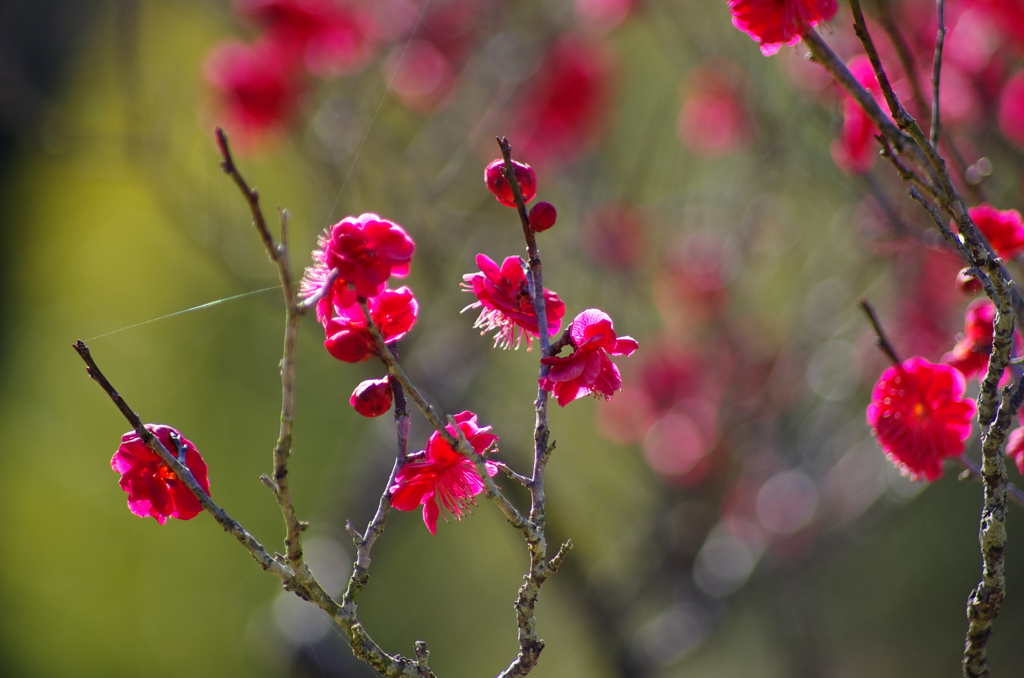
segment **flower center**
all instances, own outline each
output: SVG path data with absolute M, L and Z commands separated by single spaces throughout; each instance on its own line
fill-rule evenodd
M 374 248 L 369 247 L 364 243 L 356 246 L 353 252 L 353 258 L 368 264 L 374 263 L 378 257 L 378 253 Z
M 914 405 L 912 412 L 913 415 L 916 419 L 921 420 L 927 418 L 928 412 L 926 407 L 923 403 L 919 402 Z
M 161 480 L 168 481 L 177 481 L 178 479 L 174 471 L 167 465 L 161 462 L 157 464 L 156 474 Z

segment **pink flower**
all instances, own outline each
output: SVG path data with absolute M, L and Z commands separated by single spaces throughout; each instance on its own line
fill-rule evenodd
M 128 493 L 128 506 L 131 512 L 141 517 L 152 516 L 162 525 L 169 516 L 187 521 L 202 511 L 202 507 L 196 497 L 159 455 L 150 450 L 134 430 L 122 435 L 122 442 L 110 461 L 112 468 L 121 474 L 120 487 Z M 179 450 L 172 439 L 172 434 L 176 435 L 185 452 L 184 464 L 204 491 L 209 495 L 208 468 L 194 445 L 169 426 L 146 423 L 145 428 L 156 436 L 168 451 L 177 458 Z
M 325 323 L 326 336 L 325 347 L 332 356 L 344 362 L 354 363 L 362 361 L 377 353 L 372 337 L 367 327 L 362 308 L 358 303 L 344 308 L 335 307 L 333 316 Z M 410 330 L 417 318 L 418 303 L 410 289 L 404 286 L 395 290 L 386 290 L 379 295 L 367 300 L 371 318 L 380 331 L 386 343 L 398 341 Z
M 477 473 L 473 461 L 454 449 L 435 431 L 428 440 L 422 461 L 413 461 L 406 464 L 396 473 L 395 482 L 388 490 L 392 493 L 391 505 L 398 510 L 407 511 L 413 510 L 419 505 L 423 505 L 423 520 L 431 534 L 436 534 L 437 519 L 442 512 L 448 512 L 459 521 L 469 505 L 475 503 L 473 498 L 484 489 L 484 483 Z M 475 414 L 466 410 L 454 416 L 454 420 L 470 445 L 478 454 L 482 454 L 499 438 L 489 432 L 492 427 L 478 427 Z M 491 462 L 485 462 L 488 474 L 493 477 L 497 472 L 497 465 Z M 456 435 L 454 428 L 450 425 L 445 428 L 451 435 Z
M 335 0 L 237 0 L 236 5 L 240 13 L 249 17 L 266 29 L 269 39 L 280 45 L 282 52 L 312 72 L 321 75 L 340 75 L 352 72 L 364 63 L 371 50 L 373 27 L 368 14 L 357 8 Z
M 251 46 L 235 41 L 220 44 L 209 56 L 204 65 L 205 77 L 217 92 L 226 122 L 224 128 L 240 133 L 243 140 L 256 138 L 286 124 L 295 110 L 302 87 L 288 60 L 275 43 L 263 41 Z
M 317 306 L 317 320 L 324 324 L 333 306 L 347 307 L 355 303 L 359 297 L 368 299 L 381 294 L 390 276 L 403 277 L 408 274 L 409 266 L 415 246 L 413 241 L 402 227 L 371 213 L 365 213 L 357 217 L 347 217 L 330 228 L 318 240 L 318 247 L 313 253 L 313 266 L 307 268 L 300 287 L 303 297 L 313 296 L 323 287 L 330 271 L 337 268 L 339 274 L 331 291 L 324 295 Z M 354 292 L 349 287 L 350 282 L 354 287 Z
M 394 47 L 382 64 L 382 71 L 389 82 L 393 91 L 405 106 L 417 112 L 427 113 L 442 107 L 451 99 L 457 79 L 458 73 L 449 59 L 437 45 L 429 40 L 416 39 L 402 42 Z
M 563 36 L 545 57 L 533 80 L 528 84 L 521 100 L 523 104 L 516 117 L 510 138 L 519 144 L 522 156 L 530 158 L 540 164 L 564 164 L 578 157 L 599 131 L 610 98 L 612 58 L 603 45 L 575 36 Z
M 478 301 L 464 308 L 462 312 L 475 308 L 483 308 L 473 327 L 483 329 L 481 335 L 493 329 L 498 330 L 495 336 L 495 347 L 510 348 L 514 338 L 517 349 L 525 335 L 528 351 L 531 347 L 533 337 L 539 336 L 538 323 L 528 288 L 527 278 L 519 257 L 507 257 L 499 270 L 496 263 L 484 254 L 477 254 L 476 261 L 482 272 L 463 275 L 462 288 L 476 295 Z M 545 288 L 544 293 L 548 336 L 559 333 L 564 312 L 564 304 L 555 293 Z
M 831 144 L 831 154 L 836 165 L 845 172 L 856 174 L 865 173 L 871 169 L 878 155 L 879 145 L 874 137 L 879 133 L 877 127 L 855 101 L 849 95 L 844 93 L 842 99 L 843 126 L 839 137 Z M 881 89 L 868 58 L 864 55 L 858 55 L 849 62 L 848 67 L 858 82 L 877 98 L 881 93 Z
M 966 379 L 986 370 L 993 341 L 993 325 L 996 313 L 995 306 L 988 298 L 975 300 L 968 306 L 965 316 L 964 336 L 956 345 L 952 351 L 943 356 L 942 362 L 948 364 L 961 372 Z
M 1017 210 L 1010 210 L 1000 211 L 984 203 L 968 210 L 970 217 L 995 250 L 998 256 L 1009 259 L 1015 257 L 1024 250 L 1024 221 Z
M 485 184 L 488 189 L 496 198 L 499 202 L 507 206 L 516 207 L 513 190 L 504 174 L 504 160 L 499 158 L 494 160 L 486 166 L 484 176 Z M 536 196 L 537 185 L 535 172 L 528 164 L 512 161 L 514 174 L 525 205 Z
M 972 418 L 975 412 L 975 402 L 964 397 L 965 381 L 960 372 L 946 365 L 936 365 L 918 356 L 884 370 L 872 392 L 871 403 L 867 409 L 867 422 L 884 452 L 902 472 L 915 480 L 923 478 L 932 482 L 942 476 L 941 461 L 946 458 L 959 456 L 964 450 L 964 442 L 970 435 Z
M 597 309 L 586 309 L 574 319 L 569 330 L 574 352 L 566 357 L 543 357 L 541 363 L 551 366 L 548 374 L 539 380 L 542 389 L 553 392 L 561 407 L 576 399 L 590 394 L 601 395 L 609 401 L 615 392 L 621 388 L 621 377 L 618 369 L 610 359 L 609 355 L 631 355 L 639 345 L 630 337 L 617 337 L 610 316 Z
M 383 378 L 363 381 L 357 386 L 350 398 L 349 402 L 359 415 L 370 418 L 380 416 L 390 410 L 393 400 L 393 394 L 388 375 Z
M 775 54 L 783 45 L 793 45 L 800 41 L 804 33 L 812 27 L 833 17 L 838 9 L 836 0 L 729 0 L 733 25 L 750 36 L 754 40 L 760 43 L 762 54 L 768 56 Z
M 677 133 L 682 143 L 694 153 L 710 157 L 723 157 L 750 146 L 754 136 L 753 124 L 740 98 L 735 81 L 739 79 L 735 69 L 725 63 L 700 66 L 690 73 L 683 86 L 684 97 L 677 122 Z

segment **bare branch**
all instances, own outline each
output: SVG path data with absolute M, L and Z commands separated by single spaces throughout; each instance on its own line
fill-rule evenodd
M 888 357 L 893 364 L 899 364 L 902 362 L 885 335 L 872 305 L 866 299 L 861 298 L 858 303 L 861 308 L 868 318 L 876 334 L 876 344 L 881 351 Z
M 932 100 L 930 135 L 930 142 L 933 147 L 938 147 L 940 128 L 940 80 L 942 59 L 945 36 L 947 31 L 944 19 L 944 0 L 937 0 L 937 9 L 938 25 L 933 63 L 932 82 L 933 93 Z

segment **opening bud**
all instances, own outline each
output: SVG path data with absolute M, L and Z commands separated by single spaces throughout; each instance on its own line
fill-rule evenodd
M 499 158 L 486 165 L 484 177 L 486 186 L 499 202 L 507 206 L 514 207 L 515 203 L 513 192 L 511 186 L 504 176 L 504 161 Z M 536 176 L 534 170 L 527 164 L 513 161 L 514 173 L 522 195 L 524 202 L 529 202 L 536 194 Z
M 392 405 L 393 394 L 390 385 L 389 376 L 383 378 L 363 381 L 357 386 L 349 400 L 351 406 L 361 415 L 365 417 L 378 417 L 389 411 Z
M 529 213 L 529 224 L 531 229 L 535 232 L 540 232 L 546 230 L 556 224 L 557 212 L 555 208 L 552 204 L 545 201 L 542 201 L 535 204 L 531 209 Z

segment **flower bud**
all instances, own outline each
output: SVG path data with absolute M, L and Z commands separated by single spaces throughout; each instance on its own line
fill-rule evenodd
M 506 206 L 515 207 L 515 202 L 512 189 L 504 175 L 504 161 L 500 158 L 491 162 L 485 169 L 485 183 L 489 191 L 494 194 L 497 200 Z M 524 202 L 529 202 L 536 194 L 536 174 L 529 165 L 513 161 L 514 173 L 522 195 Z
M 535 232 L 540 232 L 548 229 L 556 223 L 557 216 L 557 212 L 555 208 L 552 204 L 545 201 L 542 201 L 535 204 L 531 209 L 529 213 L 529 224 L 531 229 Z
M 391 408 L 393 396 L 388 375 L 380 379 L 363 381 L 355 389 L 349 401 L 356 412 L 365 417 L 376 417 L 384 414 Z
M 983 286 L 981 282 L 973 273 L 971 267 L 964 267 L 958 274 L 956 280 L 957 287 L 964 295 L 973 296 L 977 294 L 982 290 Z

